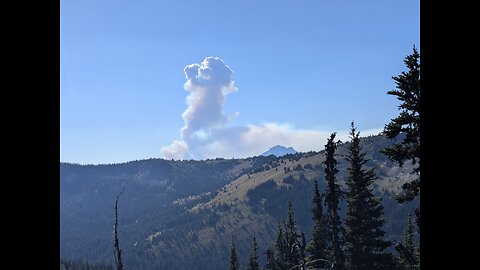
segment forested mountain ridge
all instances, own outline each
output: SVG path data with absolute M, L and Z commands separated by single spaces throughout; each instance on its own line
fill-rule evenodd
M 119 202 L 120 220 L 120 241 L 127 269 L 225 269 L 231 237 L 236 239 L 241 265 L 245 265 L 252 234 L 256 234 L 261 254 L 272 242 L 277 222 L 284 219 L 288 199 L 292 200 L 299 229 L 309 237 L 312 225 L 311 214 L 313 192 L 312 183 L 314 179 L 318 180 L 321 192 L 324 188 L 323 151 L 291 154 L 278 158 L 274 156 L 240 159 L 220 159 L 201 161 L 173 161 L 158 159 L 143 160 L 111 165 L 92 165 L 60 164 L 60 178 L 61 256 L 68 258 L 81 258 L 93 261 L 113 261 L 112 244 L 113 208 L 115 196 L 126 186 L 126 191 Z M 377 170 L 376 191 L 383 196 L 387 233 L 391 239 L 398 240 L 403 231 L 404 221 L 408 211 L 413 211 L 419 200 L 401 206 L 391 198 L 392 193 L 398 192 L 402 183 L 411 178 L 409 163 L 403 169 L 390 161 L 378 151 L 393 142 L 378 135 L 361 139 L 362 146 L 370 161 L 367 165 Z M 344 183 L 346 164 L 342 156 L 346 154 L 346 143 L 337 149 L 339 172 L 337 178 Z

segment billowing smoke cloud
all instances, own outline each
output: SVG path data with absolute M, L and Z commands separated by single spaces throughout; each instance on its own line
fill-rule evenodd
M 236 91 L 232 78 L 233 72 L 220 58 L 214 57 L 208 57 L 200 64 L 193 64 L 186 66 L 184 70 L 187 80 L 184 86 L 185 90 L 191 92 L 187 98 L 188 107 L 182 115 L 186 125 L 181 129 L 181 135 L 184 140 L 189 141 L 195 136 L 201 136 L 205 133 L 208 133 L 212 129 L 223 127 L 227 119 L 223 113 L 224 100 L 227 94 Z
M 228 94 L 236 91 L 233 79 L 233 72 L 219 57 L 206 57 L 202 63 L 187 65 L 184 70 L 185 75 L 187 80 L 184 85 L 184 89 L 190 94 L 187 97 L 187 108 L 182 115 L 185 124 L 181 131 L 181 136 L 182 140 L 176 140 L 169 146 L 163 147 L 161 151 L 165 158 L 183 159 L 192 158 L 200 159 L 206 157 L 202 152 L 202 147 L 211 143 L 212 139 L 225 131 L 225 127 L 228 117 L 224 115 L 223 111 L 225 99 Z
M 168 159 L 200 159 L 222 157 L 229 158 L 234 157 L 238 158 L 258 155 L 274 145 L 278 144 L 286 146 L 292 146 L 298 151 L 322 150 L 324 144 L 331 133 L 330 131 L 308 130 L 296 129 L 292 126 L 286 124 L 270 123 L 257 125 L 226 127 L 226 123 L 233 118 L 225 115 L 223 111 L 225 99 L 228 94 L 237 91 L 233 78 L 233 72 L 219 57 L 206 57 L 202 63 L 187 65 L 184 70 L 187 80 L 183 87 L 190 93 L 187 97 L 187 108 L 182 115 L 185 124 L 181 131 L 181 140 L 175 140 L 172 144 L 161 149 L 163 156 Z M 347 131 L 338 133 L 337 139 L 347 140 Z M 381 130 L 362 131 L 362 135 L 378 134 Z

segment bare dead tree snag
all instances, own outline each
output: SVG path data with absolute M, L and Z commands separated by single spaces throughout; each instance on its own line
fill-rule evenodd
M 118 200 L 119 198 L 125 190 L 125 186 L 123 189 L 118 195 L 115 202 L 115 215 L 114 234 L 114 253 L 117 270 L 123 270 L 123 265 L 121 259 L 121 251 L 119 246 L 118 233 Z

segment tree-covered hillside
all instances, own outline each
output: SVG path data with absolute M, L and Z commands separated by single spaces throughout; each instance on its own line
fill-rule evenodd
M 313 181 L 317 179 L 321 192 L 325 190 L 323 152 L 314 152 L 290 154 L 282 157 L 262 156 L 245 159 L 220 159 L 201 161 L 178 161 L 154 159 L 107 165 L 94 165 L 60 164 L 60 181 L 61 257 L 113 263 L 113 246 L 112 237 L 114 218 L 114 203 L 116 195 L 125 187 L 125 192 L 119 202 L 119 238 L 126 269 L 226 269 L 232 236 L 235 240 L 240 264 L 246 265 L 252 242 L 252 235 L 256 236 L 260 264 L 264 266 L 266 257 L 262 254 L 273 241 L 278 221 L 284 220 L 287 201 L 291 200 L 297 220 L 297 226 L 309 239 L 312 226 L 312 215 Z M 367 138 L 362 138 L 360 143 L 370 161 L 365 165 L 369 168 L 375 168 L 379 179 L 374 183 L 376 195 L 381 196 L 385 211 L 385 229 L 387 236 L 393 240 L 401 239 L 406 218 L 418 204 L 418 199 L 400 206 L 391 196 L 400 191 L 402 183 L 412 178 L 408 164 L 401 168 L 379 151 L 395 141 L 381 136 L 372 136 Z M 337 176 L 341 185 L 345 186 L 347 163 L 345 159 L 348 143 L 339 145 L 336 154 L 339 172 Z M 341 202 L 340 214 L 345 216 L 345 203 Z

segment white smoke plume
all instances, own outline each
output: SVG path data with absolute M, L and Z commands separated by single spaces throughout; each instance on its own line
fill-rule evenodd
M 227 119 L 223 112 L 224 101 L 227 94 L 236 91 L 232 78 L 233 72 L 220 58 L 214 57 L 208 57 L 200 64 L 193 64 L 186 66 L 184 70 L 187 80 L 184 86 L 185 90 L 191 92 L 187 98 L 188 107 L 182 116 L 185 122 L 185 125 L 181 131 L 182 140 L 190 141 L 194 136 L 202 134 L 197 132 L 209 132 L 211 129 L 223 127 Z
M 233 72 L 219 57 L 206 57 L 202 63 L 187 65 L 184 70 L 187 80 L 183 88 L 190 93 L 187 97 L 187 108 L 182 115 L 185 124 L 181 131 L 181 140 L 175 140 L 172 144 L 160 149 L 165 159 L 199 159 L 223 157 L 228 158 L 240 158 L 258 155 L 276 144 L 293 147 L 298 151 L 322 150 L 327 139 L 331 133 L 330 131 L 296 129 L 288 124 L 270 123 L 257 125 L 226 127 L 226 122 L 233 118 L 225 115 L 223 111 L 225 99 L 228 94 L 237 91 L 233 77 Z M 338 132 L 337 138 L 343 141 L 348 140 L 347 131 Z M 381 129 L 376 130 L 362 131 L 362 136 L 379 133 Z

